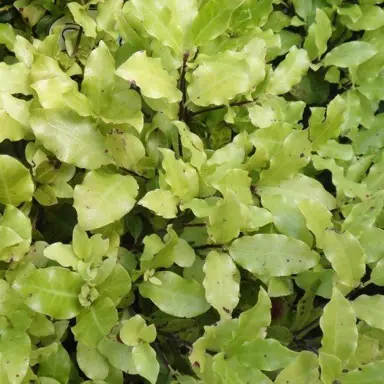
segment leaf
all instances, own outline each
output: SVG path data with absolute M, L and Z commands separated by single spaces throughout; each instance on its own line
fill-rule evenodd
M 76 270 L 78 260 L 75 254 L 72 249 L 72 245 L 65 245 L 61 243 L 56 243 L 47 247 L 44 251 L 44 256 L 49 259 L 57 261 L 61 266 L 66 267 L 71 267 Z
M 306 224 L 309 230 L 315 235 L 318 248 L 323 248 L 324 244 L 325 230 L 333 227 L 333 224 L 331 220 L 332 216 L 331 212 L 323 205 L 316 201 L 310 200 L 303 200 L 298 203 L 298 207 L 300 211 L 304 216 L 306 220 Z
M 156 338 L 156 329 L 154 325 L 146 326 L 145 320 L 139 315 L 136 315 L 128 320 L 123 322 L 123 326 L 120 331 L 120 338 L 125 344 L 129 346 L 134 346 L 139 345 L 140 342 L 145 342 L 152 343 Z
M 324 66 L 329 66 L 333 65 L 339 67 L 350 67 L 362 64 L 363 63 L 372 57 L 377 53 L 377 49 L 372 45 L 366 42 L 362 41 L 354 41 L 345 43 L 338 46 L 328 53 L 323 61 Z
M 358 335 L 356 324 L 356 318 L 351 304 L 335 287 L 333 290 L 331 301 L 325 306 L 323 314 L 320 320 L 320 326 L 323 333 L 321 353 L 328 354 L 339 358 L 344 365 L 346 364 L 353 355 L 357 347 Z
M 278 341 L 271 339 L 267 339 L 265 340 L 255 340 L 247 342 L 233 350 L 233 355 L 242 362 L 243 365 L 265 371 L 273 371 L 284 368 L 295 360 L 297 353 L 292 351 L 287 348 L 282 346 Z
M 271 195 L 282 195 L 291 201 L 296 202 L 307 199 L 317 201 L 325 205 L 329 210 L 335 209 L 336 205 L 334 197 L 324 189 L 322 185 L 316 180 L 301 174 L 299 174 L 290 180 L 282 181 L 277 186 L 257 186 L 257 192 L 261 197 Z
M 271 324 L 271 310 L 272 306 L 271 301 L 268 295 L 265 290 L 261 287 L 259 291 L 257 303 L 250 309 L 241 313 L 239 317 L 239 321 L 237 329 L 234 335 L 234 345 L 240 345 L 242 344 L 251 338 L 254 339 L 260 338 L 260 334 Z
M 341 20 L 350 30 L 355 31 L 366 30 L 368 31 L 378 29 L 384 25 L 384 12 L 379 6 L 375 6 L 365 5 L 362 4 L 361 9 L 361 16 L 356 20 L 352 20 L 347 17 L 342 17 Z
M 84 372 L 87 377 L 93 380 L 105 380 L 109 373 L 109 366 L 107 362 L 103 356 L 98 352 L 96 348 L 90 347 L 78 342 L 77 347 L 77 361 L 81 370 Z
M 239 201 L 235 193 L 228 189 L 223 199 L 218 202 L 209 215 L 209 220 L 208 233 L 215 243 L 221 244 L 226 243 L 237 237 L 238 237 L 241 228 L 245 227 L 246 223 L 246 218 L 240 202 Z
M 75 21 L 78 24 L 83 28 L 85 35 L 89 37 L 96 38 L 97 33 L 96 32 L 96 22 L 88 15 L 87 10 L 85 7 L 80 5 L 80 4 L 73 2 L 72 2 L 68 4 L 67 5 L 69 9 L 72 14 Z
M 327 48 L 327 43 L 332 35 L 332 26 L 330 21 L 327 15 L 324 11 L 320 9 L 316 9 L 316 16 L 315 23 L 311 24 L 308 30 L 308 35 L 304 43 L 304 47 L 307 51 L 310 59 L 313 60 L 322 56 L 326 52 Z
M 231 16 L 235 9 L 243 3 L 243 0 L 230 1 L 226 0 L 224 3 L 217 0 L 209 0 L 200 7 L 199 12 L 192 26 L 192 32 L 195 44 L 198 46 L 202 45 L 224 33 L 228 27 Z
M 106 104 L 109 104 L 115 84 L 114 78 L 115 64 L 114 60 L 108 48 L 102 40 L 96 49 L 93 50 L 89 56 L 84 71 L 84 79 L 82 83 L 82 93 L 89 99 L 94 111 L 99 114 Z
M 156 353 L 151 346 L 147 343 L 142 343 L 132 348 L 132 354 L 134 363 L 136 368 L 139 375 L 147 379 L 151 384 L 155 384 L 157 382 L 157 378 L 159 374 L 160 367 L 158 362 L 156 358 Z
M 123 132 L 116 129 L 117 130 L 111 130 L 106 137 L 106 144 L 109 151 L 117 166 L 132 170 L 135 170 L 137 165 L 145 156 L 145 148 L 143 144 L 139 138 L 132 134 Z M 125 101 L 133 101 L 128 98 L 127 97 Z
M 315 266 L 319 260 L 319 255 L 315 252 L 311 251 L 308 246 L 300 241 L 282 235 L 270 234 L 258 234 L 251 237 L 245 236 L 234 241 L 229 248 L 230 255 L 236 262 L 249 271 L 256 274 L 266 276 L 287 276 L 305 271 Z
M 384 367 L 384 361 L 377 361 L 363 366 L 362 367 L 344 374 L 340 376 L 341 382 L 344 384 L 379 384 L 382 379 L 382 374 Z
M 40 363 L 38 372 L 39 376 L 45 376 L 57 380 L 60 384 L 64 384 L 68 382 L 71 368 L 70 358 L 67 352 L 60 343 L 57 350 L 57 351 L 43 358 Z
M 243 383 L 251 381 L 254 381 L 260 384 L 270 384 L 273 382 L 259 370 L 251 368 L 245 367 L 238 359 L 234 358 L 230 358 L 223 353 L 219 353 L 214 357 L 213 366 L 213 370 L 220 375 L 223 382 L 228 383 Z
M 34 185 L 32 181 L 32 177 L 27 168 L 14 158 L 7 155 L 0 155 L 0 203 L 5 204 L 11 204 L 16 206 L 23 202 L 31 201 L 34 189 Z
M 25 64 L 21 63 L 17 63 L 9 65 L 3 62 L 0 62 L 0 77 L 2 80 L 0 87 L 0 92 L 5 92 L 13 94 L 18 93 L 29 95 L 33 92 L 32 91 L 29 85 L 30 84 L 29 77 L 29 69 Z
M 319 379 L 319 365 L 317 357 L 312 353 L 304 351 L 288 366 L 284 370 L 280 372 L 276 378 L 275 383 L 278 384 L 305 384 L 315 382 Z
M 147 97 L 153 99 L 159 99 L 163 98 L 167 99 L 170 103 L 174 103 L 180 101 L 182 95 L 176 86 L 176 79 L 167 73 L 163 68 L 160 60 L 146 56 L 146 52 L 140 51 L 134 54 L 124 63 L 117 69 L 116 74 L 126 80 L 139 86 L 142 94 Z
M 111 173 L 105 170 L 99 170 L 90 172 L 86 175 L 82 184 L 76 186 L 74 190 L 74 206 L 78 215 L 79 224 L 83 230 L 89 230 L 99 228 L 112 223 L 121 218 L 131 210 L 135 204 L 135 198 L 138 192 L 138 185 L 135 179 L 131 176 L 124 176 L 119 174 Z
M 378 216 L 382 210 L 384 201 L 384 194 L 378 194 L 371 197 L 360 203 L 354 205 L 349 213 L 346 217 L 343 223 L 342 229 L 347 231 L 356 237 L 361 237 L 359 236 L 368 229 L 372 228 Z
M 13 51 L 14 46 L 16 39 L 16 35 L 14 30 L 11 25 L 11 24 L 6 23 L 2 23 L 1 25 L 0 23 L 0 44 L 5 44 L 6 48 L 10 51 Z
M 240 281 L 240 275 L 236 267 L 231 258 L 226 254 L 213 251 L 207 255 L 203 269 L 205 276 L 203 283 L 205 290 L 205 294 L 207 301 L 219 312 L 221 319 L 230 318 L 233 310 L 237 305 L 239 301 Z
M 171 188 L 174 195 L 181 198 L 183 200 L 187 201 L 197 196 L 199 188 L 199 181 L 197 172 L 192 166 L 186 163 L 181 159 L 175 159 L 175 153 L 168 149 L 160 149 L 163 156 L 162 166 L 165 171 L 165 181 Z
M 26 375 L 29 365 L 29 357 L 31 350 L 31 342 L 29 337 L 26 333 L 16 329 L 3 330 L 0 340 L 0 352 L 3 359 L 6 375 L 3 375 L 8 378 L 9 384 L 20 384 Z
M 260 177 L 260 185 L 275 185 L 282 180 L 291 178 L 295 174 L 302 168 L 306 166 L 309 161 L 309 157 L 311 150 L 311 143 L 309 142 L 308 133 L 305 131 L 294 131 L 285 139 L 281 150 L 274 155 L 271 159 L 269 169 L 262 171 Z
M 36 312 L 48 315 L 56 319 L 69 319 L 77 316 L 81 309 L 78 299 L 83 281 L 78 273 L 72 272 L 67 269 L 60 267 L 49 267 L 42 269 L 36 269 L 25 279 L 21 281 L 16 280 L 13 284 L 14 289 L 21 292 L 25 299 L 25 304 L 30 308 Z
M 157 189 L 147 193 L 138 203 L 138 204 L 143 206 L 153 211 L 158 215 L 166 219 L 170 219 L 176 217 L 177 213 L 177 205 L 178 201 L 171 191 L 159 189 Z
M 63 162 L 75 165 L 82 168 L 93 169 L 99 168 L 103 165 L 109 164 L 111 160 L 105 152 L 106 148 L 104 138 L 93 126 L 89 119 L 81 117 L 74 112 L 63 109 L 35 109 L 32 114 L 30 123 L 34 133 L 47 149 L 51 151 Z M 91 141 L 92 146 L 88 146 Z
M 143 26 L 148 34 L 155 37 L 158 41 L 164 45 L 172 48 L 177 55 L 182 54 L 183 44 L 183 37 L 182 32 L 173 19 L 172 13 L 168 7 L 158 3 L 154 0 L 133 0 L 131 4 L 136 8 L 140 15 Z
M 144 282 L 139 285 L 139 289 L 140 293 L 143 297 L 148 298 L 158 306 L 160 310 L 173 316 L 189 318 L 197 316 L 207 311 L 210 307 L 205 298 L 204 288 L 199 284 L 194 281 L 190 281 L 186 280 L 174 273 L 169 271 L 164 271 L 158 272 L 154 275 L 160 282 L 160 285 L 156 285 L 150 282 Z
M 325 230 L 324 241 L 324 245 L 323 247 L 325 256 L 329 260 L 338 276 L 341 283 L 353 288 L 358 286 L 362 277 L 365 275 L 365 264 L 366 256 L 358 240 L 351 234 L 347 231 L 343 233 L 338 233 L 331 229 Z
M 370 326 L 384 330 L 384 325 L 383 318 L 382 314 L 384 310 L 384 296 L 380 295 L 369 296 L 365 295 L 361 295 L 351 303 L 352 307 L 356 314 L 357 318 L 366 322 Z
M 76 320 L 76 325 L 72 328 L 72 332 L 78 342 L 90 347 L 96 347 L 103 337 L 107 335 L 116 324 L 118 319 L 117 312 L 113 303 L 112 300 L 106 297 L 97 299 L 89 308 L 82 309 Z
M 290 91 L 292 87 L 300 82 L 303 76 L 308 70 L 310 63 L 307 52 L 302 49 L 297 49 L 294 45 L 290 50 L 283 62 L 281 62 L 272 74 L 268 82 L 266 92 L 273 95 L 277 95 L 286 93 Z

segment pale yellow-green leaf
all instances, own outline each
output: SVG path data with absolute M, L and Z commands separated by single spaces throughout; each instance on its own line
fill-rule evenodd
M 212 251 L 207 256 L 203 269 L 205 276 L 203 283 L 205 290 L 205 294 L 207 301 L 219 312 L 221 319 L 231 318 L 232 312 L 237 305 L 239 300 L 240 282 L 240 275 L 236 266 L 228 254 Z
M 384 311 L 384 296 L 380 295 L 369 296 L 365 295 L 361 295 L 352 302 L 352 307 L 355 312 L 357 318 L 364 321 L 372 327 L 378 328 L 384 330 L 384 319 L 383 315 Z
M 157 189 L 147 193 L 137 204 L 144 206 L 154 212 L 158 215 L 164 218 L 169 219 L 176 217 L 177 211 L 177 207 L 178 199 L 168 190 Z

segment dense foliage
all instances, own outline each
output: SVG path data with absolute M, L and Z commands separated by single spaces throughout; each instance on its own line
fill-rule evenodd
M 20 0 L 2 2 L 0 17 L 0 384 L 132 383 L 281 384 L 383 383 L 384 373 L 384 109 L 384 0 L 99 0 L 84 1 Z

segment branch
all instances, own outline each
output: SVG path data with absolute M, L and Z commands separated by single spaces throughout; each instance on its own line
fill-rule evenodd
M 80 45 L 81 41 L 81 39 L 83 31 L 83 27 L 80 27 L 78 33 L 75 44 L 74 49 L 72 53 L 71 57 L 75 57 Z
M 200 110 L 195 112 L 189 111 L 188 118 L 195 117 L 197 115 L 198 115 L 209 112 L 222 109 L 228 106 L 226 105 L 220 105 L 218 106 L 211 107 L 204 109 Z M 245 100 L 243 101 L 230 103 L 229 106 L 232 107 L 238 107 L 254 103 L 257 101 L 251 101 Z
M 180 77 L 179 84 L 179 88 L 182 93 L 182 99 L 179 104 L 179 112 L 178 116 L 180 121 L 184 121 L 185 120 L 185 116 L 186 108 L 185 110 L 186 98 L 186 81 L 185 79 L 187 67 L 187 63 L 189 56 L 189 52 L 185 52 L 183 56 L 183 60 Z
M 204 244 L 206 245 L 197 246 L 193 247 L 194 250 L 198 250 L 213 249 L 223 249 L 225 247 L 224 244 Z

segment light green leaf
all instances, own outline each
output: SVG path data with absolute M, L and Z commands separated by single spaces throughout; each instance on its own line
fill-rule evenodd
M 112 37 L 117 38 L 118 34 L 115 27 L 116 23 L 116 15 L 121 9 L 123 5 L 123 0 L 105 0 L 98 5 L 98 12 L 96 18 L 97 28 L 101 29 L 111 35 Z
M 327 229 L 324 236 L 323 243 L 324 254 L 331 264 L 338 276 L 341 283 L 353 288 L 358 286 L 365 273 L 365 267 L 366 255 L 358 240 L 352 234 L 347 231 L 342 233 L 338 233 L 332 229 Z
M 197 196 L 199 189 L 199 180 L 197 172 L 192 166 L 180 159 L 175 159 L 175 153 L 168 149 L 160 149 L 163 156 L 162 166 L 165 171 L 165 182 L 171 187 L 173 194 L 186 202 Z
M 76 320 L 76 325 L 72 327 L 72 331 L 77 341 L 94 348 L 111 330 L 116 324 L 118 319 L 117 312 L 113 303 L 112 300 L 107 297 L 103 297 L 98 299 L 88 308 L 82 310 Z
M 311 247 L 313 243 L 313 236 L 307 228 L 305 218 L 298 208 L 297 203 L 291 201 L 283 196 L 275 195 L 267 195 L 262 197 L 262 205 L 272 213 L 273 218 L 273 222 L 279 232 L 282 234 L 302 241 Z
M 239 360 L 247 367 L 251 367 L 265 371 L 273 371 L 284 368 L 294 361 L 297 355 L 298 354 L 283 346 L 277 341 L 273 339 L 268 339 L 264 340 L 255 340 L 247 342 L 240 346 L 235 348 L 232 353 Z
M 156 358 L 156 353 L 151 346 L 147 343 L 142 343 L 132 348 L 132 354 L 134 363 L 137 371 L 139 375 L 147 379 L 151 384 L 155 384 L 157 382 L 157 378 L 159 374 L 160 368 L 159 364 Z
M 127 346 L 124 344 L 113 340 L 109 338 L 105 338 L 98 344 L 98 349 L 103 356 L 107 359 L 111 366 L 116 368 L 124 372 L 132 374 L 137 374 L 134 364 L 132 356 L 132 348 Z
M 203 283 L 205 290 L 205 296 L 207 300 L 219 313 L 222 319 L 231 318 L 232 312 L 239 302 L 240 282 L 240 275 L 235 264 L 227 254 L 213 251 L 207 255 L 203 269 L 205 276 Z
M 57 351 L 43 358 L 40 363 L 38 372 L 39 376 L 49 377 L 56 380 L 61 384 L 65 384 L 68 383 L 71 367 L 70 357 L 67 352 L 61 344 L 59 344 Z
M 349 213 L 346 217 L 344 223 L 343 221 L 342 229 L 347 231 L 356 237 L 360 237 L 361 234 L 367 230 L 373 227 L 377 217 L 381 212 L 383 207 L 384 199 L 384 195 L 381 193 L 371 197 L 360 203 L 354 205 Z
M 363 63 L 372 57 L 378 52 L 376 48 L 372 45 L 366 42 L 362 41 L 353 41 L 351 42 L 345 43 L 338 46 L 328 53 L 324 59 L 323 62 L 325 66 L 329 66 L 333 65 L 339 67 L 351 67 L 359 65 Z
M 13 288 L 21 293 L 25 298 L 25 304 L 30 308 L 36 312 L 48 315 L 56 319 L 69 319 L 77 316 L 81 309 L 78 299 L 83 281 L 79 274 L 60 267 L 49 267 L 44 269 L 35 269 L 27 278 L 20 281 L 16 279 L 13 284 Z
M 213 369 L 216 373 L 220 375 L 223 383 L 237 383 L 256 382 L 259 384 L 272 384 L 272 381 L 265 375 L 261 371 L 257 369 L 246 367 L 237 359 L 232 357 L 228 357 L 225 353 L 218 353 L 213 359 Z
M 378 361 L 362 366 L 362 367 L 344 374 L 340 376 L 341 384 L 380 384 L 382 380 L 382 373 L 384 369 L 384 361 Z
M 383 9 L 379 6 L 361 5 L 361 16 L 357 20 L 353 20 L 348 17 L 341 17 L 342 23 L 346 25 L 349 30 L 356 31 L 364 30 L 368 31 L 378 29 L 384 25 L 384 13 Z
M 172 48 L 177 55 L 181 55 L 182 53 L 183 36 L 180 28 L 175 22 L 171 11 L 167 6 L 167 2 L 164 4 L 157 2 L 154 0 L 132 0 L 132 4 L 137 10 L 140 16 L 143 26 L 148 34 L 155 37 L 161 44 Z M 182 12 L 186 12 L 184 9 Z
M 322 10 L 318 8 L 316 11 L 316 16 L 315 23 L 311 24 L 308 30 L 308 35 L 304 43 L 304 47 L 307 51 L 310 59 L 313 60 L 320 57 L 326 52 L 327 48 L 327 43 L 329 39 L 332 35 L 332 26 L 330 21 L 326 13 Z
M 11 204 L 16 206 L 23 202 L 31 201 L 34 189 L 34 186 L 31 175 L 25 166 L 14 158 L 7 155 L 0 155 L 0 203 L 5 204 Z
M 43 144 L 47 149 L 51 151 L 63 162 L 75 165 L 82 168 L 95 169 L 112 162 L 105 152 L 106 148 L 103 136 L 95 129 L 92 123 L 89 119 L 81 117 L 75 113 L 64 109 L 37 109 L 33 111 L 31 118 L 31 126 L 35 135 Z M 91 147 L 88 143 L 92 143 Z
M 155 274 L 154 276 L 160 281 L 161 285 L 156 285 L 149 282 L 145 282 L 139 285 L 140 294 L 144 297 L 148 298 L 156 304 L 161 311 L 177 317 L 184 317 L 189 318 L 197 316 L 207 311 L 210 307 L 205 298 L 204 288 L 199 284 L 194 281 L 190 281 L 186 280 L 174 273 L 169 271 L 163 271 Z
M 319 361 L 321 372 L 321 377 L 322 383 L 327 384 L 333 384 L 335 379 L 339 377 L 342 371 L 343 366 L 341 361 L 338 357 L 324 353 L 320 352 L 319 355 Z
M 294 45 L 290 50 L 283 62 L 281 62 L 272 74 L 268 82 L 266 92 L 270 94 L 277 95 L 283 94 L 289 92 L 293 86 L 299 83 L 309 67 L 310 63 L 307 52 L 302 49 L 297 49 Z
M 293 362 L 282 371 L 279 374 L 276 378 L 275 383 L 278 384 L 299 384 L 316 383 L 319 378 L 319 367 L 318 358 L 312 353 L 306 351 L 301 353 Z
M 89 347 L 79 342 L 77 345 L 77 361 L 81 370 L 84 372 L 87 377 L 93 380 L 105 380 L 109 373 L 109 366 L 105 358 L 99 353 L 97 349 L 93 347 Z
M 240 345 L 247 341 L 250 341 L 250 339 L 255 339 L 262 338 L 261 334 L 262 335 L 267 327 L 271 325 L 271 310 L 272 306 L 271 301 L 268 295 L 264 289 L 260 287 L 257 303 L 250 309 L 241 313 L 239 319 L 238 326 L 234 335 L 234 345 Z
M 224 196 L 225 198 L 219 201 L 211 212 L 209 218 L 208 233 L 215 243 L 219 244 L 228 242 L 235 238 L 239 235 L 241 228 L 246 227 L 246 218 L 242 206 L 235 193 L 229 189 L 228 189 Z
M 96 23 L 88 13 L 86 7 L 79 4 L 80 3 L 72 2 L 67 5 L 74 18 L 75 22 L 80 25 L 83 29 L 85 35 L 92 38 L 96 38 L 97 33 L 96 32 Z
M 14 30 L 11 25 L 12 24 L 6 23 L 1 23 L 0 26 L 0 44 L 5 44 L 6 48 L 10 51 L 13 51 L 14 46 L 16 39 L 16 35 Z
M 322 204 L 316 201 L 310 200 L 303 200 L 298 203 L 298 207 L 305 218 L 308 229 L 315 235 L 316 239 L 316 244 L 318 248 L 323 248 L 324 242 L 325 230 L 333 227 L 332 219 L 332 215 L 330 211 Z
M 123 325 L 120 331 L 120 338 L 126 345 L 131 346 L 136 346 L 142 342 L 152 343 L 156 338 L 156 329 L 154 325 L 147 326 L 144 319 L 140 315 L 136 315 L 128 320 L 123 321 Z
M 18 93 L 28 95 L 32 93 L 32 91 L 29 85 L 30 84 L 29 75 L 29 68 L 25 64 L 19 63 L 8 65 L 4 62 L 0 62 L 0 77 L 2 80 L 0 86 L 0 92 L 5 92 L 13 94 Z
M 3 332 L 0 339 L 0 355 L 3 359 L 6 375 L 9 384 L 20 384 L 26 375 L 29 365 L 29 358 L 31 350 L 31 342 L 29 337 L 26 333 L 16 329 L 10 329 Z
M 138 192 L 138 185 L 135 179 L 130 175 L 125 176 L 113 173 L 103 170 L 89 172 L 85 177 L 83 183 L 75 187 L 74 194 L 74 206 L 78 215 L 79 224 L 83 230 L 89 230 L 99 228 L 108 225 L 121 218 L 131 210 L 135 204 L 135 198 Z
M 384 255 L 384 242 L 378 241 L 384 234 L 384 230 L 376 227 L 372 227 L 364 232 L 359 238 L 359 241 L 365 252 L 367 257 L 366 262 L 371 263 L 379 261 Z
M 308 138 L 308 132 L 303 130 L 304 131 L 294 131 L 285 139 L 281 150 L 274 155 L 271 159 L 269 169 L 262 171 L 260 177 L 260 185 L 276 185 L 282 180 L 291 178 L 295 174 L 302 168 L 308 164 L 311 150 L 311 144 Z
M 72 245 L 65 245 L 61 243 L 56 243 L 47 247 L 44 251 L 44 256 L 50 259 L 58 262 L 61 266 L 66 267 L 71 267 L 76 270 L 78 260 L 75 254 L 72 249 Z
M 78 224 L 74 227 L 73 232 L 73 236 L 72 245 L 73 251 L 78 258 L 85 261 L 89 260 L 89 259 L 91 255 L 91 243 L 86 232 L 80 228 Z
M 319 323 L 323 333 L 321 353 L 328 354 L 339 358 L 344 365 L 346 364 L 353 355 L 357 347 L 358 335 L 356 324 L 356 318 L 351 303 L 334 287 L 331 300 L 325 307 Z
M 176 217 L 177 213 L 177 209 L 178 199 L 173 195 L 171 191 L 159 189 L 157 189 L 147 193 L 138 203 L 138 204 L 143 206 L 151 210 L 160 216 L 166 219 L 170 219 Z
M 306 244 L 300 241 L 282 235 L 272 234 L 258 234 L 251 237 L 245 236 L 234 241 L 229 248 L 230 255 L 236 262 L 249 271 L 256 274 L 266 276 L 288 276 L 305 271 L 315 266 L 319 260 L 319 255 L 315 252 L 310 250 Z
M 198 46 L 202 45 L 224 33 L 228 27 L 232 13 L 243 3 L 243 0 L 237 0 L 233 1 L 225 0 L 224 2 L 217 0 L 208 0 L 200 7 L 199 12 L 192 26 L 192 31 L 195 44 Z
M 145 52 L 139 51 L 134 54 L 123 64 L 117 69 L 116 74 L 126 80 L 139 86 L 142 94 L 147 97 L 153 99 L 158 99 L 165 98 L 171 103 L 180 101 L 182 95 L 176 86 L 177 80 L 169 74 L 163 68 L 160 59 L 148 57 Z
M 308 199 L 313 200 L 325 205 L 327 208 L 331 210 L 336 208 L 335 198 L 325 190 L 323 186 L 316 180 L 301 174 L 299 174 L 290 180 L 280 182 L 277 186 L 257 186 L 258 193 L 261 197 L 271 195 L 281 195 L 285 197 L 289 200 L 295 202 Z
M 364 321 L 372 327 L 378 328 L 384 330 L 384 320 L 383 316 L 384 310 L 384 296 L 380 295 L 369 296 L 365 295 L 361 295 L 351 303 L 352 307 L 355 312 L 357 318 Z
M 131 279 L 126 269 L 120 264 L 116 264 L 113 270 L 109 276 L 103 281 L 97 285 L 97 289 L 100 294 L 109 297 L 117 306 L 123 298 L 128 294 L 131 289 L 132 284 Z
M 328 104 L 327 111 L 327 116 L 325 121 L 320 120 L 316 122 L 316 114 L 321 110 L 317 108 L 312 108 L 312 115 L 310 121 L 310 125 L 309 130 L 310 134 L 310 138 L 313 143 L 313 147 L 316 149 L 328 142 L 329 139 L 336 138 L 340 135 L 341 128 L 344 121 L 344 113 L 347 109 L 347 105 L 343 98 L 338 95 Z
M 110 100 L 115 84 L 114 78 L 115 66 L 114 60 L 108 48 L 102 40 L 96 49 L 93 50 L 89 56 L 84 71 L 84 79 L 82 83 L 82 91 L 88 98 L 94 111 L 99 114 L 106 104 L 109 104 Z

